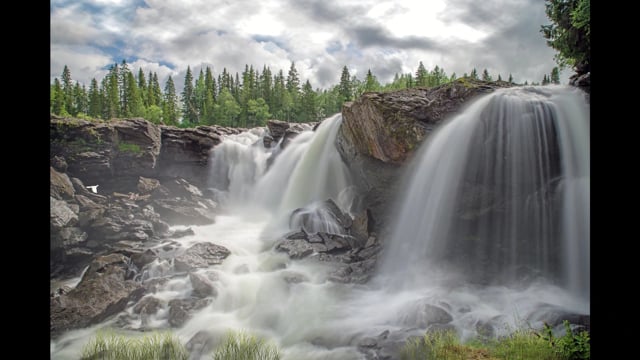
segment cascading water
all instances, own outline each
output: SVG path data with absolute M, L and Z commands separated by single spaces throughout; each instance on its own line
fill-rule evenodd
M 227 200 L 225 213 L 217 215 L 215 225 L 193 226 L 194 235 L 174 240 L 185 248 L 200 242 L 213 242 L 229 249 L 231 253 L 222 263 L 193 272 L 212 281 L 217 295 L 208 297 L 208 304 L 195 312 L 184 324 L 171 328 L 184 344 L 201 334 L 214 345 L 229 330 L 244 330 L 272 340 L 283 350 L 283 360 L 365 359 L 362 349 L 371 349 L 372 340 L 384 350 L 385 346 L 438 326 L 452 326 L 465 338 L 490 328 L 496 336 L 510 330 L 523 319 L 533 326 L 540 326 L 547 312 L 589 313 L 589 192 L 589 110 L 577 91 L 564 88 L 546 87 L 501 90 L 480 99 L 429 137 L 410 164 L 406 192 L 392 211 L 398 217 L 392 233 L 386 237 L 377 275 L 366 285 L 335 283 L 328 279 L 334 265 L 310 259 L 290 260 L 287 255 L 271 250 L 274 238 L 307 223 L 316 231 L 335 229 L 322 202 L 330 198 L 342 209 L 348 211 L 353 194 L 348 172 L 333 144 L 342 119 L 340 114 L 327 119 L 314 131 L 305 131 L 292 140 L 270 165 L 268 159 L 277 152 L 261 147 L 263 128 L 230 137 L 214 149 L 211 185 Z M 133 312 L 133 303 L 117 317 L 90 328 L 71 331 L 51 343 L 51 354 L 54 359 L 78 358 L 79 351 L 99 327 L 112 326 L 137 331 L 169 327 L 170 301 L 191 299 L 195 290 L 188 274 L 174 272 L 172 261 L 160 259 L 148 265 L 146 275 L 169 278 L 156 292 L 145 296 L 158 299 L 159 310 L 145 318 Z M 192 352 L 192 359 L 210 359 L 210 352 Z M 522 280 L 526 274 L 533 280 L 513 287 L 512 280 Z
M 588 304 L 590 267 L 589 258 L 589 108 L 579 90 L 550 86 L 503 89 L 479 99 L 429 137 L 410 164 L 405 190 L 396 207 L 397 217 L 389 238 L 385 256 L 379 270 L 387 285 L 406 289 L 423 287 L 436 283 L 437 274 L 446 272 L 449 286 L 467 284 L 484 286 L 516 284 L 521 287 L 536 280 L 542 280 L 572 292 Z M 588 305 L 575 310 L 588 313 Z

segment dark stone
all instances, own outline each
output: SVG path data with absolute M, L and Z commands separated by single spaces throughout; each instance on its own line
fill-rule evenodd
M 65 158 L 61 156 L 55 156 L 50 159 L 50 166 L 54 168 L 57 172 L 64 173 L 67 171 L 68 165 Z
M 148 178 L 147 178 L 140 176 L 138 181 L 137 188 L 138 192 L 143 195 L 152 193 L 155 190 L 160 187 L 160 181 L 156 179 Z
M 343 121 L 336 140 L 336 145 L 344 161 L 348 164 L 361 198 L 356 213 L 367 207 L 371 212 L 369 219 L 376 221 L 372 229 L 383 229 L 388 219 L 388 210 L 395 194 L 401 167 L 431 132 L 449 115 L 460 109 L 465 103 L 479 95 L 494 91 L 496 88 L 512 86 L 505 82 L 485 82 L 466 78 L 432 88 L 414 88 L 385 93 L 373 92 L 365 93 L 354 102 L 345 103 L 342 109 Z
M 65 227 L 70 226 L 74 226 L 78 221 L 78 217 L 65 201 L 56 199 L 50 196 L 50 228 L 53 230 L 58 231 Z
M 314 250 L 313 246 L 306 241 L 301 240 L 282 239 L 284 240 L 279 241 L 275 247 L 276 250 L 279 251 L 286 252 L 291 259 L 300 259 L 308 256 L 312 254 Z
M 177 229 L 172 232 L 168 237 L 175 239 L 193 235 L 195 235 L 195 233 L 191 227 L 184 229 Z
M 198 299 L 191 298 L 187 299 L 174 299 L 169 301 L 169 316 L 168 320 L 169 324 L 173 327 L 180 327 L 186 323 L 190 318 L 192 312 L 203 308 L 211 302 L 211 298 L 202 299 Z
M 136 301 L 144 295 L 145 290 L 141 285 L 130 280 L 125 280 L 129 260 L 122 254 L 111 254 L 96 259 L 91 263 L 78 285 L 67 293 L 52 300 L 50 304 L 50 332 L 53 338 L 67 330 L 89 326 L 100 322 L 124 310 L 129 301 Z
M 214 265 L 219 265 L 226 257 L 230 255 L 230 251 L 224 247 L 211 243 L 206 242 L 204 243 L 198 243 L 189 248 L 185 252 L 174 259 L 174 264 L 175 270 L 180 272 L 193 270 L 197 268 L 205 268 Z
M 164 199 L 160 200 L 154 200 L 153 204 L 155 209 L 167 223 L 175 225 L 207 225 L 215 222 L 215 217 L 211 210 L 203 207 L 198 203 L 176 199 Z
M 67 174 L 58 172 L 52 167 L 50 167 L 50 196 L 56 199 L 61 200 L 70 200 L 74 198 L 75 193 L 73 185 Z
M 145 296 L 135 305 L 133 309 L 133 313 L 138 314 L 147 314 L 149 315 L 156 314 L 162 305 L 162 301 L 152 296 Z
M 217 291 L 209 279 L 205 276 L 200 274 L 194 273 L 189 273 L 189 278 L 193 288 L 192 295 L 198 298 L 205 298 L 210 296 L 217 297 Z
M 212 352 L 216 345 L 215 337 L 209 332 L 204 330 L 200 330 L 186 343 L 185 347 L 190 353 L 192 358 L 199 359 Z

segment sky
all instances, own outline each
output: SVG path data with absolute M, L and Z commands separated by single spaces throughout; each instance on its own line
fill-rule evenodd
M 93 77 L 100 81 L 111 65 L 125 60 L 135 75 L 140 67 L 146 73 L 157 72 L 162 89 L 168 76 L 172 76 L 178 91 L 182 90 L 186 68 L 190 66 L 196 78 L 200 69 L 210 65 L 215 77 L 225 68 L 232 74 L 241 73 L 248 64 L 261 71 L 265 64 L 275 73 L 281 69 L 286 75 L 293 61 L 303 83 L 308 79 L 313 87 L 325 89 L 339 83 L 342 68 L 346 65 L 351 74 L 363 80 L 369 68 L 382 84 L 392 81 L 395 73 L 415 73 L 421 60 L 428 71 L 439 65 L 449 77 L 454 71 L 458 77 L 476 68 L 479 74 L 486 68 L 495 79 L 500 74 L 505 81 L 511 73 L 516 83 L 539 81 L 556 65 L 553 59 L 555 51 L 547 45 L 539 30 L 541 25 L 550 23 L 544 12 L 544 0 L 430 0 L 402 1 L 368 0 L 53 0 L 50 4 L 51 45 L 50 81 L 60 77 L 65 64 L 70 68 L 72 79 L 88 86 Z M 561 82 L 566 84 L 571 73 L 570 68 L 561 71 Z

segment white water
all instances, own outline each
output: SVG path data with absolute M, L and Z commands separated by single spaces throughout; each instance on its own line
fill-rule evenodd
M 220 265 L 198 270 L 200 274 L 219 278 L 214 283 L 218 294 L 208 306 L 196 312 L 183 327 L 171 329 L 185 344 L 200 330 L 208 331 L 218 341 L 230 329 L 245 330 L 272 340 L 281 348 L 284 360 L 305 359 L 314 360 L 327 359 L 346 360 L 365 359 L 356 346 L 363 338 L 376 336 L 386 330 L 407 335 L 418 335 L 426 329 L 429 318 L 423 304 L 432 304 L 446 309 L 453 318 L 452 324 L 464 338 L 476 336 L 478 324 L 491 323 L 496 334 L 506 333 L 527 321 L 533 326 L 541 326 L 540 310 L 547 304 L 588 314 L 588 298 L 573 295 L 570 288 L 541 279 L 520 287 L 501 284 L 474 284 L 445 267 L 432 269 L 417 266 L 428 258 L 419 252 L 419 243 L 400 251 L 409 238 L 387 238 L 382 272 L 367 285 L 341 284 L 328 281 L 328 275 L 333 268 L 310 258 L 292 261 L 284 254 L 271 250 L 274 241 L 289 230 L 288 215 L 294 209 L 305 206 L 305 211 L 315 212 L 317 202 L 331 197 L 343 210 L 348 209 L 352 198 L 350 180 L 333 144 L 342 117 L 338 115 L 324 121 L 316 132 L 304 132 L 290 142 L 267 170 L 266 161 L 273 149 L 265 150 L 254 144 L 261 141 L 259 131 L 230 138 L 214 150 L 213 157 L 220 161 L 217 169 L 229 169 L 229 182 L 219 194 L 228 199 L 225 214 L 216 216 L 216 224 L 193 227 L 195 235 L 176 240 L 186 248 L 197 242 L 210 241 L 228 248 L 232 254 Z M 175 298 L 188 298 L 192 292 L 189 276 L 175 276 L 153 296 L 164 301 L 162 309 L 147 320 L 147 327 L 168 328 L 168 301 Z M 115 323 L 113 319 L 97 326 L 68 332 L 51 344 L 52 359 L 76 359 L 82 347 L 97 329 Z M 459 138 L 453 145 L 439 135 L 430 137 L 430 147 L 441 147 L 443 152 L 435 155 L 425 150 L 423 162 L 436 162 L 440 168 L 434 174 L 463 167 L 459 149 L 466 143 Z M 453 180 L 444 177 L 432 179 L 433 184 L 412 190 L 411 197 L 419 202 L 429 201 L 440 213 L 453 211 L 453 206 L 446 201 L 448 196 L 456 195 L 449 189 L 429 194 L 436 187 L 445 187 Z M 401 218 L 420 218 L 417 235 L 429 230 L 428 224 L 437 224 L 439 217 L 423 209 L 394 211 Z M 588 206 L 588 199 L 571 185 L 578 181 L 588 191 L 588 167 L 585 180 L 565 181 L 559 183 L 574 190 L 565 192 L 568 201 L 581 201 Z M 583 214 L 566 205 L 563 211 L 567 221 L 583 224 Z M 172 264 L 158 260 L 150 269 L 159 276 L 171 272 Z M 585 265 L 576 259 L 577 264 L 567 263 L 568 284 L 574 284 L 573 276 L 582 280 L 583 274 L 569 269 Z M 131 316 L 130 329 L 139 329 L 143 321 L 129 307 L 126 312 Z M 457 127 L 454 119 L 438 133 L 446 133 Z M 423 166 L 417 158 L 411 165 L 416 171 Z M 574 133 L 575 129 L 568 125 L 562 131 Z M 481 105 L 470 106 L 467 112 L 478 110 Z M 585 153 L 577 151 L 574 156 L 582 159 Z M 214 179 L 217 186 L 226 179 Z

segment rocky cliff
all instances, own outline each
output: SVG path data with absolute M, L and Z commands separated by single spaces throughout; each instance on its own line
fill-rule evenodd
M 385 93 L 373 92 L 363 94 L 357 101 L 344 104 L 342 109 L 343 121 L 336 143 L 342 157 L 349 167 L 360 191 L 361 196 L 357 211 L 366 208 L 370 209 L 378 228 L 382 227 L 386 220 L 386 214 L 395 190 L 396 181 L 400 173 L 400 168 L 412 155 L 425 138 L 448 116 L 456 112 L 470 100 L 479 95 L 491 92 L 498 88 L 511 86 L 506 82 L 486 82 L 469 79 L 459 79 L 453 82 L 432 88 L 414 88 Z

